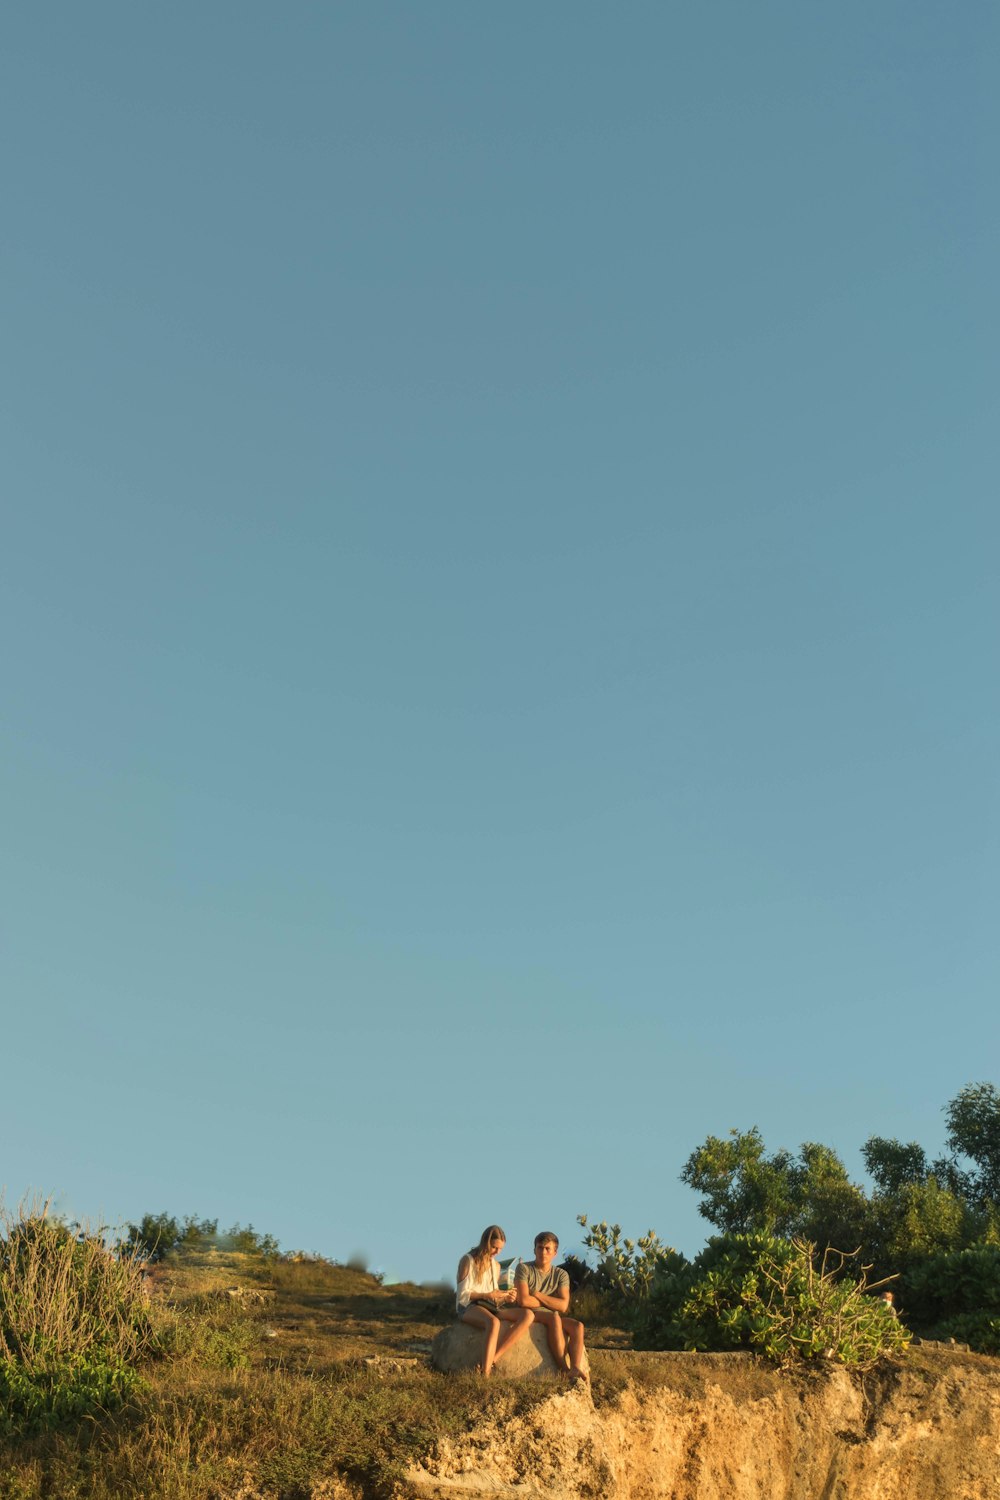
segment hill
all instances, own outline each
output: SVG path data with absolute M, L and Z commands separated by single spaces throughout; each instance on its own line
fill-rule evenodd
M 933 1500 L 996 1500 L 1000 1413 L 997 1360 L 926 1345 L 863 1376 L 834 1368 L 784 1374 L 748 1355 L 634 1354 L 619 1330 L 591 1326 L 593 1389 L 566 1392 L 548 1383 L 436 1375 L 425 1359 L 431 1337 L 453 1315 L 451 1293 L 407 1284 L 384 1286 L 373 1276 L 316 1259 L 249 1256 L 214 1251 L 171 1256 L 148 1276 L 155 1345 L 141 1384 L 121 1411 L 0 1444 L 0 1500 L 349 1500 L 411 1496 L 422 1500 L 599 1496 L 614 1500 Z

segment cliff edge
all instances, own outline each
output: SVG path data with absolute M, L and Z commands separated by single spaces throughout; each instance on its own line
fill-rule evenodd
M 1000 1363 L 986 1357 L 940 1348 L 922 1347 L 865 1375 L 832 1366 L 806 1372 L 779 1372 L 747 1355 L 603 1355 L 592 1389 L 560 1391 L 502 1428 L 440 1441 L 430 1455 L 407 1473 L 407 1493 L 415 1500 L 737 1500 L 1000 1500 Z

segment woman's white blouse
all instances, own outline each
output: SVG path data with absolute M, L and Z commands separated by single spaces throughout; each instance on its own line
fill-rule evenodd
M 492 1258 L 482 1272 L 477 1272 L 471 1256 L 463 1258 L 468 1261 L 468 1270 L 466 1276 L 458 1280 L 456 1299 L 456 1309 L 459 1313 L 465 1310 L 472 1299 L 485 1293 L 499 1290 L 499 1262 Z

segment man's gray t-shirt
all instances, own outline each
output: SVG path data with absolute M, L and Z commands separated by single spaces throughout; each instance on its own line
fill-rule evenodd
M 515 1284 L 526 1283 L 529 1294 L 533 1296 L 541 1295 L 557 1298 L 569 1290 L 569 1278 L 565 1268 L 553 1266 L 544 1274 L 532 1263 L 521 1262 L 518 1266 L 515 1275 Z

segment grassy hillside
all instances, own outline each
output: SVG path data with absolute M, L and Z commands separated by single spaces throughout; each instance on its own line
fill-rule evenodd
M 407 1284 L 384 1287 L 373 1276 L 316 1259 L 267 1258 L 212 1251 L 172 1255 L 148 1274 L 152 1348 L 141 1366 L 141 1381 L 120 1410 L 62 1422 L 53 1431 L 0 1439 L 0 1500 L 247 1500 L 251 1495 L 293 1500 L 338 1493 L 331 1485 L 339 1474 L 366 1496 L 388 1496 L 405 1463 L 428 1448 L 436 1436 L 503 1421 L 547 1394 L 547 1385 L 436 1375 L 423 1358 L 433 1334 L 453 1316 L 451 1295 Z
M 319 1259 L 238 1253 L 225 1249 L 175 1250 L 143 1275 L 142 1262 L 71 1233 L 66 1226 L 36 1218 L 18 1222 L 0 1245 L 0 1500 L 385 1500 L 396 1492 L 405 1469 L 427 1455 L 433 1489 L 435 1440 L 474 1432 L 473 1454 L 500 1453 L 504 1464 L 540 1463 L 536 1427 L 566 1422 L 561 1396 L 543 1413 L 556 1382 L 436 1374 L 425 1358 L 433 1334 L 454 1318 L 452 1293 L 404 1284 L 385 1287 L 373 1276 Z M 723 1397 L 735 1424 L 784 1400 L 794 1415 L 804 1401 L 819 1400 L 835 1373 L 829 1365 L 782 1372 L 751 1354 L 635 1354 L 625 1333 L 601 1320 L 608 1302 L 586 1290 L 574 1300 L 574 1310 L 587 1321 L 594 1402 L 588 1422 L 626 1453 L 641 1436 L 642 1423 L 613 1435 L 637 1401 L 669 1412 L 677 1430 L 692 1424 L 692 1454 L 701 1441 L 705 1403 Z M 994 1388 L 996 1364 L 983 1356 L 922 1349 L 883 1368 L 836 1376 L 861 1413 L 879 1411 L 906 1368 L 907 1389 L 958 1410 L 967 1389 Z M 982 1413 L 972 1424 L 978 1440 L 993 1430 Z M 778 1466 L 799 1462 L 790 1448 L 773 1456 Z M 65 1274 L 75 1266 L 75 1303 L 66 1290 Z M 717 1446 L 723 1457 L 734 1437 L 727 1427 Z M 560 1450 L 554 1427 L 541 1447 Z M 105 1310 L 119 1309 L 118 1332 Z M 109 1326 L 119 1342 L 101 1343 Z M 585 1432 L 578 1451 L 590 1451 Z

